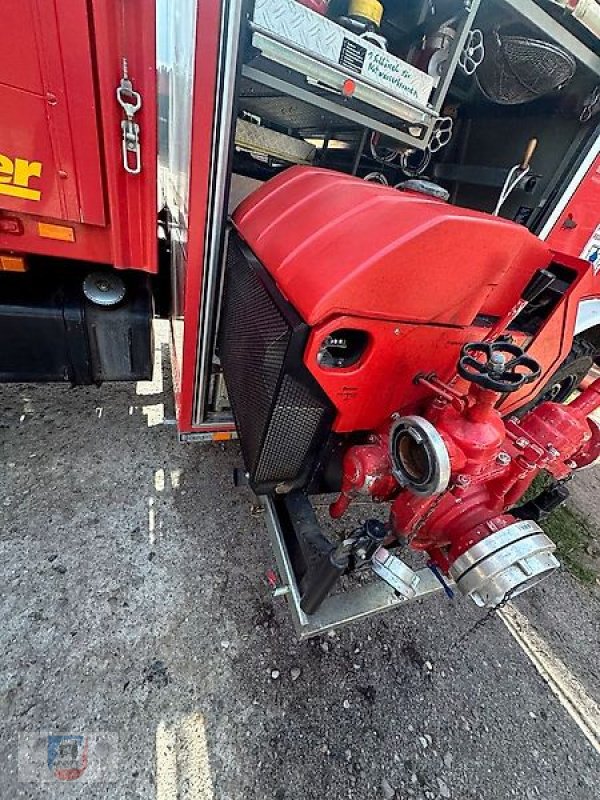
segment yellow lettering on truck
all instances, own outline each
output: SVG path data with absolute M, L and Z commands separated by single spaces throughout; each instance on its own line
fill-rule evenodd
M 30 181 L 41 177 L 43 163 L 19 158 L 12 159 L 0 152 L 0 194 L 27 200 L 40 201 L 41 197 L 41 190 L 30 187 Z

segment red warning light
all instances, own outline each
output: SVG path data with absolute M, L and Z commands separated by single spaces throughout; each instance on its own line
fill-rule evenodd
M 356 88 L 356 84 L 354 80 L 350 78 L 344 80 L 342 87 L 342 94 L 346 97 L 351 97 L 355 92 Z

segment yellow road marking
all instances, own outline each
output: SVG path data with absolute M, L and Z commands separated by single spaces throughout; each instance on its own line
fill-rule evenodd
M 201 713 L 193 713 L 177 724 L 170 726 L 163 722 L 159 724 L 156 733 L 156 800 L 214 800 L 214 795 L 204 721 Z
M 178 795 L 177 772 L 177 745 L 175 729 L 168 726 L 162 721 L 156 730 L 156 800 L 177 800 Z
M 578 680 L 538 633 L 534 629 L 528 619 L 511 604 L 497 612 L 513 637 L 532 662 L 553 693 L 575 722 L 593 747 L 600 755 L 600 709 Z

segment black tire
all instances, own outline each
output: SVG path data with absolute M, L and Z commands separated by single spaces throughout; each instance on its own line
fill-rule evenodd
M 565 402 L 586 376 L 594 364 L 594 360 L 598 353 L 597 347 L 582 334 L 574 339 L 572 348 L 569 354 L 529 407 L 533 406 L 548 400 L 560 403 Z

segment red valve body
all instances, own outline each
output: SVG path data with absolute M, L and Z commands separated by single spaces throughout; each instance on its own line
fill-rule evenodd
M 586 416 L 600 405 L 600 378 L 568 406 L 545 401 L 519 419 L 513 417 L 504 421 L 495 407 L 499 395 L 489 390 L 472 386 L 463 405 L 436 398 L 424 411 L 423 417 L 433 424 L 442 438 L 450 459 L 451 475 L 448 488 L 441 493 L 424 497 L 400 486 L 393 474 L 392 456 L 390 452 L 390 425 L 370 437 L 369 444 L 350 447 L 344 456 L 342 492 L 331 508 L 332 516 L 339 517 L 344 513 L 357 493 L 369 494 L 375 501 L 391 501 L 390 537 L 408 540 L 412 548 L 426 551 L 437 566 L 446 571 L 455 560 L 478 541 L 517 521 L 507 510 L 517 503 L 540 471 L 545 470 L 558 480 L 568 477 L 574 468 L 589 465 L 600 453 L 600 428 Z

